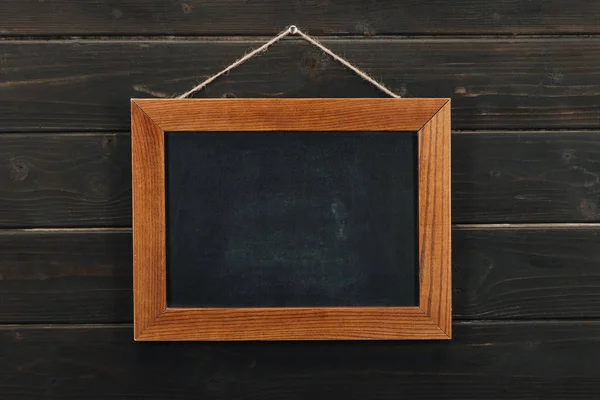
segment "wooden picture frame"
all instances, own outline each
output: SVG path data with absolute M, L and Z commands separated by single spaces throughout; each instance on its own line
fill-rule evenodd
M 354 340 L 451 339 L 451 236 L 450 181 L 450 99 L 442 99 L 131 99 L 132 144 L 134 287 L 134 339 L 143 341 L 182 340 Z M 411 307 L 223 308 L 168 308 L 166 297 L 165 146 L 165 131 L 379 131 L 418 132 L 418 215 L 419 306 Z

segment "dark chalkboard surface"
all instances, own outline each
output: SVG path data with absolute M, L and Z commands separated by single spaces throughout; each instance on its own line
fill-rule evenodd
M 418 306 L 417 223 L 417 133 L 400 132 L 166 132 L 167 302 L 170 307 L 283 307 L 356 306 Z

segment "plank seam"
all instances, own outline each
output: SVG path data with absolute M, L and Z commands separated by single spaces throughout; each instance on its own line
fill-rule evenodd
M 75 41 L 165 41 L 170 42 L 194 40 L 202 40 L 206 41 L 215 40 L 231 41 L 236 40 L 255 40 L 268 39 L 277 33 L 271 34 L 231 34 L 205 35 L 207 34 L 187 35 L 150 34 L 142 35 L 55 35 L 51 34 L 45 35 L 16 35 L 5 34 L 0 36 L 0 40 L 7 42 L 37 41 L 41 42 L 62 41 L 70 42 Z M 600 39 L 600 33 L 574 33 L 560 32 L 549 34 L 508 34 L 504 33 L 498 34 L 485 33 L 474 33 L 462 34 L 458 33 L 440 34 L 428 34 L 424 33 L 412 34 L 383 34 L 372 35 L 350 34 L 323 34 L 314 36 L 327 40 L 388 40 L 392 39 L 419 40 L 468 40 L 472 39 L 485 40 L 509 40 L 514 41 L 518 40 L 569 39 Z
M 517 325 L 585 325 L 593 325 L 600 324 L 600 317 L 593 319 L 574 319 L 570 320 L 560 319 L 555 319 L 507 320 L 463 320 L 453 321 L 453 326 L 476 326 Z M 16 324 L 14 323 L 6 324 L 0 323 L 0 330 L 5 330 L 22 328 L 27 329 L 110 329 L 118 328 L 121 329 L 133 329 L 133 323 L 95 323 L 91 324 L 55 323 L 46 323 L 42 324 L 38 323 L 20 323 Z
M 561 222 L 559 223 L 464 223 L 452 224 L 452 228 L 458 230 L 475 230 L 479 229 L 484 230 L 522 229 L 590 229 L 588 228 L 600 229 L 600 222 Z M 74 227 L 46 228 L 42 227 L 28 228 L 0 228 L 0 234 L 19 233 L 67 233 L 71 232 L 75 233 L 112 232 L 124 232 L 128 233 L 132 231 L 132 227 Z
M 450 131 L 455 135 L 468 134 L 504 134 L 508 135 L 517 134 L 556 134 L 560 133 L 565 134 L 595 134 L 599 133 L 599 129 L 595 128 L 559 128 L 537 129 L 514 129 L 509 128 L 505 129 L 457 129 Z M 2 131 L 2 136 L 10 136 L 15 137 L 33 135 L 45 135 L 81 137 L 101 135 L 130 135 L 130 130 L 106 130 L 108 131 L 96 130 L 88 131 L 64 129 L 60 130 L 22 131 Z M 411 97 L 405 97 L 405 99 L 411 99 Z

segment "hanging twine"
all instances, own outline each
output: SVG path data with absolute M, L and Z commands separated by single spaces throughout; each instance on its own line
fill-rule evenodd
M 188 91 L 177 97 L 179 99 L 183 99 L 202 89 L 221 76 L 226 74 L 255 56 L 260 53 L 265 52 L 268 48 L 288 35 L 298 35 L 346 67 L 354 72 L 360 77 L 374 86 L 381 91 L 394 98 L 398 98 L 402 97 L 393 92 L 384 85 L 378 82 L 370 76 L 353 65 L 348 61 L 336 54 L 331 50 L 323 45 L 313 38 L 303 32 L 294 25 L 287 28 L 264 44 L 248 53 L 221 71 L 202 82 Z

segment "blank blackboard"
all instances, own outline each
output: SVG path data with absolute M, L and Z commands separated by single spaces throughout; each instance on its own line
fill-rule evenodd
M 167 279 L 167 302 L 169 307 L 314 307 L 337 306 L 418 306 L 418 249 L 417 134 L 412 132 L 168 132 L 165 136 Z

